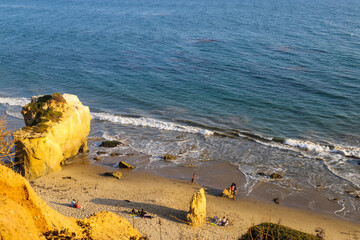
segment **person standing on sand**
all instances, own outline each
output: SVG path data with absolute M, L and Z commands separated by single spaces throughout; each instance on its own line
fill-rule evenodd
M 194 173 L 192 178 L 191 181 L 192 185 L 195 181 L 196 173 Z
M 234 183 L 232 183 L 230 188 L 231 192 L 231 193 L 233 196 L 234 201 L 236 198 L 236 184 Z

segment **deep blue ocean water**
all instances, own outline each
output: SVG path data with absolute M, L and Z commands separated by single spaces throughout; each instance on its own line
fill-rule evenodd
M 242 191 L 249 192 L 258 179 L 256 171 L 266 169 L 285 171 L 289 181 L 299 182 L 310 188 L 323 183 L 331 189 L 331 194 L 344 194 L 344 188 L 360 189 L 359 165 L 360 147 L 360 1 L 341 1 L 328 0 L 318 1 L 303 0 L 251 1 L 205 1 L 142 0 L 120 1 L 111 0 L 43 1 L 0 1 L 0 113 L 8 113 L 11 123 L 18 127 L 23 127 L 20 112 L 21 108 L 33 95 L 48 94 L 55 92 L 76 94 L 82 102 L 90 107 L 93 119 L 91 137 L 127 138 L 133 148 L 153 156 L 152 164 L 171 149 L 174 153 L 189 150 L 180 160 L 184 162 L 198 159 L 206 153 L 208 157 L 234 163 L 248 176 L 248 184 Z M 350 213 L 360 209 L 351 198 L 341 203 Z M 314 174 L 303 173 L 304 168 Z M 349 214 L 342 209 L 339 214 Z M 179 133 L 188 135 L 179 138 Z M 177 142 L 173 139 L 186 139 Z

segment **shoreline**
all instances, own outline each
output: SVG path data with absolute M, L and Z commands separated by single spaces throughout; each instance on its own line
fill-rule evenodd
M 352 239 L 360 236 L 360 224 L 317 213 L 284 206 L 269 202 L 263 201 L 246 196 L 239 196 L 237 200 L 233 200 L 217 197 L 218 190 L 213 188 L 206 188 L 207 208 L 207 217 L 228 217 L 232 225 L 225 227 L 214 226 L 207 223 L 199 228 L 194 228 L 179 220 L 184 220 L 189 207 L 189 202 L 193 194 L 203 186 L 196 184 L 192 184 L 188 181 L 162 177 L 141 169 L 136 171 L 122 170 L 123 176 L 120 180 L 110 177 L 103 176 L 104 172 L 111 171 L 107 167 L 90 164 L 73 163 L 69 165 L 63 166 L 63 170 L 36 179 L 30 182 L 37 194 L 48 203 L 50 207 L 67 216 L 82 218 L 103 210 L 111 211 L 124 217 L 138 229 L 142 234 L 146 235 L 151 239 L 160 239 L 160 227 L 163 239 L 187 239 L 191 238 L 202 239 L 237 239 L 248 230 L 251 225 L 267 221 L 278 223 L 302 231 L 314 234 L 316 228 L 321 227 L 325 232 L 326 239 Z M 132 208 L 138 209 L 142 208 L 153 216 L 153 219 L 140 219 L 132 217 L 129 213 Z M 70 202 L 73 198 L 78 199 L 83 208 L 80 209 L 70 208 Z

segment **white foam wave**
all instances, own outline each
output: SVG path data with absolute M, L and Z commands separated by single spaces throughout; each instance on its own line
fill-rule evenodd
M 21 107 L 26 105 L 27 104 L 31 102 L 31 99 L 29 98 L 18 98 L 4 97 L 0 97 L 0 104 L 6 105 L 17 106 L 21 106 Z
M 360 148 L 354 147 L 337 146 L 331 147 L 324 145 L 323 145 L 309 141 L 298 140 L 290 139 L 286 139 L 284 143 L 284 144 L 295 147 L 303 149 L 308 151 L 312 151 L 322 153 L 320 152 L 334 153 L 343 155 L 347 157 L 351 157 L 360 158 Z
M 23 117 L 21 113 L 20 112 L 16 112 L 9 109 L 7 111 L 6 109 L 6 114 L 15 118 L 22 119 L 23 119 Z
M 315 143 L 308 141 L 297 140 L 291 139 L 286 139 L 284 143 L 288 145 L 304 149 L 310 151 L 323 152 L 327 152 L 331 149 L 327 146 L 326 146 Z
M 166 122 L 150 118 L 140 117 L 141 118 L 125 117 L 119 116 L 114 114 L 106 113 L 92 113 L 92 118 L 95 119 L 105 121 L 109 121 L 113 123 L 124 125 L 129 125 L 147 127 L 157 128 L 157 129 L 173 131 L 192 133 L 196 133 L 204 135 L 212 135 L 215 134 L 211 131 L 199 128 L 188 126 L 184 126 L 177 124 L 169 122 Z

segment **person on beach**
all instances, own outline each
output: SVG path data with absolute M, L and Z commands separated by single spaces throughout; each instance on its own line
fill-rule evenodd
M 196 173 L 194 173 L 192 178 L 191 181 L 192 185 L 195 181 Z
M 231 192 L 231 193 L 233 196 L 234 201 L 236 198 L 236 184 L 234 183 L 232 183 L 230 188 Z
M 220 225 L 223 226 L 225 226 L 226 222 L 226 220 L 225 216 L 224 216 L 221 221 Z

